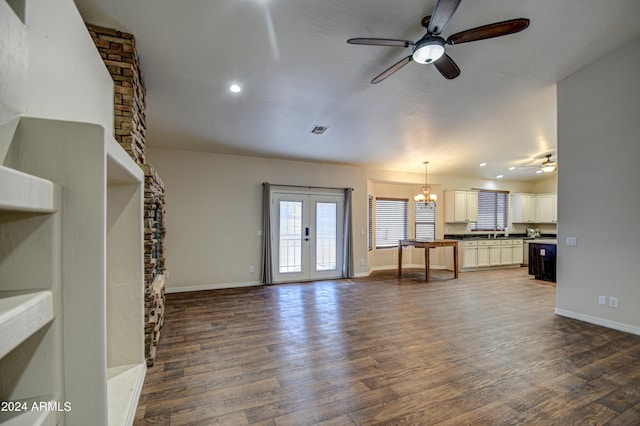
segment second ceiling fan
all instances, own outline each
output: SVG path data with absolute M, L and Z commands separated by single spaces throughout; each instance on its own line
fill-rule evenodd
M 412 47 L 412 54 L 402 59 L 374 78 L 371 83 L 379 83 L 409 63 L 412 59 L 416 62 L 422 64 L 433 63 L 440 73 L 447 79 L 453 79 L 459 76 L 460 70 L 454 61 L 445 52 L 445 45 L 452 45 L 502 36 L 519 32 L 527 28 L 530 20 L 523 18 L 519 18 L 490 24 L 459 32 L 450 36 L 445 40 L 440 35 L 460 4 L 462 0 L 437 0 L 432 15 L 424 17 L 421 22 L 422 26 L 426 28 L 427 32 L 419 41 L 379 38 L 353 38 L 346 41 L 350 44 L 407 47 Z

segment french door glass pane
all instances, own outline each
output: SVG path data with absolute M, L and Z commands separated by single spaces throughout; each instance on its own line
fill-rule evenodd
M 279 249 L 279 273 L 298 272 L 302 271 L 302 202 L 298 201 L 280 201 L 280 206 Z
M 337 264 L 336 260 L 337 230 L 337 207 L 336 203 L 328 203 L 318 202 L 316 205 L 316 271 L 335 270 Z

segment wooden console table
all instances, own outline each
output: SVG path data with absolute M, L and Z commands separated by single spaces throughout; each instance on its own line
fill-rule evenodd
M 402 272 L 402 248 L 411 246 L 425 249 L 425 277 L 426 281 L 430 281 L 429 250 L 430 249 L 438 247 L 453 247 L 454 263 L 454 278 L 458 278 L 458 257 L 457 255 L 458 241 L 454 240 L 445 240 L 423 241 L 409 239 L 405 240 L 399 240 L 398 249 L 398 277 L 400 277 Z

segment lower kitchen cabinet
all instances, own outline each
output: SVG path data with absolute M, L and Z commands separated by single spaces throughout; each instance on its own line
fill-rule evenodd
M 462 267 L 463 269 L 474 268 L 478 267 L 477 260 L 477 241 L 463 241 L 463 256 Z
M 520 265 L 523 261 L 523 239 L 508 239 L 488 240 L 463 240 L 462 260 L 461 263 L 462 269 L 473 270 L 478 268 Z
M 510 241 L 502 241 L 501 243 L 500 254 L 501 255 L 500 262 L 501 265 L 511 265 L 513 256 L 512 253 L 512 246 Z
M 515 265 L 521 265 L 523 262 L 523 240 L 521 239 L 515 239 L 510 241 L 512 241 L 512 264 Z
M 500 265 L 500 259 L 501 255 L 500 250 L 500 241 L 494 240 L 482 240 L 478 242 L 477 266 L 479 267 L 496 266 Z
M 523 258 L 523 239 L 508 239 L 501 241 L 501 265 L 521 265 Z

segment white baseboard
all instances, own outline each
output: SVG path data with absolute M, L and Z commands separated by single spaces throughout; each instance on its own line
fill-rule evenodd
M 216 284 L 208 284 L 193 286 L 165 287 L 165 293 L 171 293 L 190 292 L 197 291 L 212 290 L 236 288 L 256 286 L 264 285 L 258 281 L 251 281 L 249 282 L 220 283 Z M 369 272 L 363 272 L 355 274 L 355 277 L 365 277 L 370 276 L 371 272 L 387 270 L 397 270 L 397 266 L 381 266 L 372 268 Z M 424 264 L 410 264 L 408 265 L 403 265 L 403 269 L 424 269 Z M 442 265 L 432 265 L 431 270 L 442 270 L 447 269 Z
M 554 312 L 558 315 L 574 319 L 609 328 L 637 335 L 640 335 L 640 327 L 632 325 L 617 322 L 601 318 L 556 308 Z
M 262 285 L 262 283 L 258 281 L 251 281 L 249 282 L 220 283 L 216 284 L 209 284 L 193 286 L 169 287 L 164 288 L 166 293 L 173 293 L 188 292 L 210 290 L 214 290 L 245 287 L 258 286 Z

